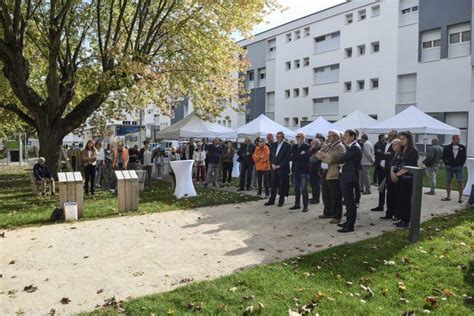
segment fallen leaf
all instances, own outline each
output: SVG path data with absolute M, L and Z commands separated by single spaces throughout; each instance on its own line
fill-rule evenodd
M 228 290 L 230 292 L 235 292 L 239 289 L 237 287 L 233 287 Z
M 16 263 L 16 260 L 11 260 L 9 263 L 9 265 L 12 265 Z
M 37 287 L 32 285 L 29 285 L 24 287 L 24 291 L 28 293 L 32 293 L 36 291 L 38 289 Z
M 399 290 L 404 291 L 406 290 L 406 286 L 403 282 L 399 281 L 401 282 L 398 282 L 398 286 Z
M 188 283 L 193 281 L 195 280 L 191 277 L 187 277 L 189 278 L 183 278 L 182 281 L 181 279 L 179 283 Z
M 404 304 L 409 303 L 409 300 L 401 297 L 400 300 L 401 303 L 406 303 Z
M 439 306 L 438 303 L 438 297 L 434 296 L 429 296 L 426 298 L 426 302 L 428 302 L 430 304 L 431 308 L 435 309 Z
M 100 289 L 96 291 L 96 294 L 100 294 L 104 292 L 104 289 Z
M 244 295 L 243 300 L 252 300 L 256 297 L 254 295 L 250 295 L 249 296 L 245 296 Z
M 49 312 L 48 311 L 48 315 L 52 315 L 51 316 L 55 315 L 56 311 L 54 308 L 51 308 Z
M 63 297 L 60 301 L 61 304 L 65 305 L 70 303 L 72 301 L 68 298 L 67 297 Z
M 16 308 L 15 310 L 15 314 L 19 315 L 23 315 L 25 313 L 23 309 L 24 308 Z
M 455 296 L 457 295 L 452 291 L 448 289 L 444 289 L 442 292 L 444 296 L 445 295 L 446 297 L 450 297 Z
M 134 272 L 132 275 L 136 277 L 139 276 L 141 276 L 145 273 L 142 271 L 137 271 L 139 272 Z
M 0 233 L 0 238 L 5 238 L 5 232 L 1 232 L 3 233 Z

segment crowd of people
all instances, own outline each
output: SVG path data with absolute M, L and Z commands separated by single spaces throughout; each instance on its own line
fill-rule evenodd
M 402 166 L 419 166 L 419 155 L 414 143 L 413 135 L 408 131 L 398 132 L 394 130 L 378 136 L 378 140 L 373 146 L 366 134 L 359 135 L 359 131 L 350 129 L 343 133 L 333 130 L 325 137 L 318 133 L 309 142 L 304 133 L 297 133 L 296 141 L 288 142 L 282 132 L 277 132 L 275 141 L 273 134 L 267 134 L 266 139 L 258 137 L 253 141 L 248 137 L 240 144 L 216 138 L 209 142 L 207 138 L 197 141 L 191 139 L 181 148 L 173 147 L 167 155 L 163 148 L 151 149 L 147 140 L 140 150 L 137 144 L 128 150 L 119 140 L 113 148 L 109 143 L 104 150 L 100 141 L 88 141 L 84 149 L 79 152 L 65 148 L 63 155 L 67 157 L 67 169 L 82 172 L 85 180 L 84 189 L 86 194 L 94 194 L 96 188 L 103 187 L 114 191 L 117 185 L 113 170 L 145 170 L 148 182 L 153 176 L 160 180 L 163 176 L 163 168 L 165 155 L 170 161 L 183 160 L 194 160 L 193 179 L 197 184 L 230 187 L 234 168 L 234 155 L 239 163 L 239 176 L 238 191 L 248 191 L 256 189 L 257 195 L 266 200 L 265 206 L 277 204 L 281 208 L 288 198 L 291 184 L 294 190 L 294 202 L 290 209 L 308 212 L 310 204 L 324 203 L 320 219 L 330 219 L 329 223 L 340 225 L 339 232 L 353 232 L 362 195 L 371 194 L 370 169 L 374 167 L 373 183 L 379 192 L 378 205 L 370 210 L 385 212 L 381 219 L 394 220 L 397 227 L 408 227 L 410 220 L 413 175 Z M 447 195 L 442 201 L 451 201 L 451 181 L 455 176 L 459 193 L 458 203 L 462 203 L 463 167 L 466 161 L 466 148 L 461 144 L 459 134 L 452 137 L 452 143 L 442 148 L 434 138 L 423 162 L 430 184 L 430 190 L 424 194 L 436 195 L 436 176 L 442 161 L 446 167 L 447 183 Z M 34 167 L 34 175 L 44 191 L 53 180 L 42 157 Z M 177 182 L 170 168 L 172 186 Z M 308 190 L 308 182 L 311 189 L 311 199 Z

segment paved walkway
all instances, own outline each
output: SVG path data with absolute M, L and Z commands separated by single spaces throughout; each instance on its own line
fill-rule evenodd
M 382 213 L 367 211 L 376 204 L 377 196 L 374 192 L 371 196 L 364 196 L 355 233 L 342 234 L 336 233 L 336 226 L 316 217 L 322 212 L 322 205 L 311 206 L 309 214 L 290 210 L 292 199 L 282 208 L 263 206 L 263 201 L 183 211 L 170 212 L 28 228 L 5 232 L 5 237 L 0 239 L 0 315 L 10 315 L 20 312 L 30 315 L 45 315 L 54 307 L 57 314 L 69 314 L 92 310 L 114 295 L 119 300 L 169 290 L 194 280 L 211 279 L 259 264 L 272 262 L 316 251 L 348 242 L 352 242 L 376 236 L 393 229 L 391 222 L 379 220 Z M 423 221 L 432 216 L 451 212 L 460 207 L 456 202 L 440 202 L 441 192 L 436 196 L 423 196 Z M 38 288 L 31 294 L 23 290 L 29 284 Z M 61 298 L 67 298 L 71 301 L 65 305 L 60 303 Z

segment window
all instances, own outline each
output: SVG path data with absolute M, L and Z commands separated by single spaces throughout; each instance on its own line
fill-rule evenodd
M 378 89 L 379 87 L 379 79 L 377 78 L 372 79 L 370 80 L 371 84 L 371 89 Z
M 365 9 L 363 10 L 358 11 L 358 20 L 361 21 L 366 19 L 366 11 Z
M 289 118 L 287 117 L 285 118 L 284 119 L 284 125 L 285 127 L 289 127 Z
M 352 47 L 348 47 L 350 48 L 346 48 L 345 51 L 345 57 L 347 58 L 351 58 L 352 56 Z
M 304 27 L 304 37 L 306 37 L 310 36 L 310 27 L 306 27 L 305 29 Z
M 295 40 L 297 40 L 301 38 L 301 32 L 302 31 L 298 30 L 296 31 L 295 32 Z
M 448 57 L 452 57 L 465 56 L 470 54 L 471 52 L 470 42 L 471 38 L 471 27 L 470 23 L 464 23 L 460 24 L 454 25 L 448 27 L 449 39 L 448 53 Z
M 294 68 L 296 69 L 300 68 L 300 60 L 298 59 L 299 60 L 294 60 Z
M 299 88 L 295 88 L 294 90 L 293 88 L 293 96 L 294 98 L 299 97 Z
M 414 12 L 418 11 L 418 6 L 413 6 L 411 9 L 412 12 Z
M 371 43 L 371 52 L 374 53 L 378 53 L 380 50 L 380 45 L 378 41 L 376 42 Z
M 292 35 L 293 34 L 289 33 L 287 34 L 286 35 L 286 42 L 291 42 L 292 40 Z
M 357 46 L 358 57 L 359 56 L 365 55 L 365 45 L 366 44 Z
M 401 10 L 402 14 L 407 14 L 411 12 L 411 8 L 405 8 L 407 9 L 403 9 Z
M 309 92 L 309 88 L 307 87 L 303 87 L 302 90 L 302 96 L 304 97 L 308 96 Z
M 450 44 L 452 44 L 459 43 L 461 38 L 461 33 L 452 33 L 454 34 L 450 34 Z
M 357 83 L 357 90 L 359 90 L 360 91 L 365 89 L 365 80 L 358 80 Z
M 434 40 L 433 43 L 433 47 L 440 47 L 441 45 L 441 39 L 436 39 L 438 40 Z
M 398 76 L 398 97 L 397 104 L 416 104 L 416 93 L 417 87 L 416 89 L 417 74 L 405 74 Z
M 346 21 L 346 24 L 351 24 L 353 21 L 353 15 L 351 12 L 349 15 L 348 13 L 345 17 Z
M 339 49 L 340 41 L 340 32 L 338 31 L 336 32 L 331 33 L 321 36 L 319 36 L 314 39 L 315 43 L 315 53 L 317 54 L 326 52 Z
M 380 16 L 380 5 L 374 5 L 376 6 L 372 6 L 371 10 L 372 12 L 371 16 L 374 17 L 378 16 L 379 14 Z
M 249 71 L 248 74 L 248 81 L 254 81 L 254 71 Z
M 325 98 L 321 98 L 313 99 L 313 115 L 337 115 L 338 113 L 338 102 L 339 98 L 337 97 L 327 97 Z
M 427 42 L 423 42 L 422 45 L 423 49 L 427 49 L 433 47 L 433 41 L 425 41 Z
M 259 76 L 259 80 L 260 78 L 261 80 L 266 78 L 266 73 L 264 72 L 260 72 Z
M 291 69 L 291 62 L 289 61 L 285 63 L 285 70 L 287 70 L 287 71 Z
M 332 64 L 334 65 L 329 65 L 321 67 L 315 68 L 314 69 L 314 84 L 322 84 L 338 82 L 339 80 L 339 68 L 340 68 L 339 64 Z
M 275 111 L 275 93 L 273 92 L 268 92 L 267 94 L 267 98 L 265 106 L 266 108 L 266 113 L 273 112 Z
M 344 91 L 346 92 L 350 92 L 352 88 L 352 84 L 349 80 L 349 82 L 345 82 L 344 85 Z
M 270 39 L 272 40 L 268 40 L 267 45 L 268 48 L 267 59 L 272 59 L 276 58 L 276 39 Z
M 303 66 L 305 67 L 309 66 L 310 62 L 310 61 L 309 57 L 307 57 L 303 59 Z
M 297 117 L 293 117 L 293 127 L 298 127 L 299 125 L 299 118 Z
M 302 117 L 301 121 L 303 121 L 307 122 L 308 121 L 308 117 Z
M 285 90 L 285 98 L 290 98 L 290 90 Z

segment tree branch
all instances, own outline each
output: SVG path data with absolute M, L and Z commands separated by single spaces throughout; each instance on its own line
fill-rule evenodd
M 15 114 L 23 121 L 29 125 L 35 128 L 37 128 L 36 122 L 29 116 L 20 109 L 16 104 L 12 103 L 4 103 L 0 102 L 0 108 L 2 108 Z

